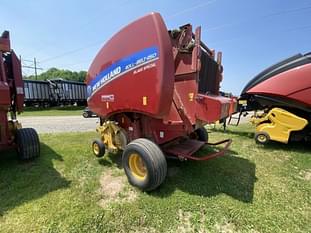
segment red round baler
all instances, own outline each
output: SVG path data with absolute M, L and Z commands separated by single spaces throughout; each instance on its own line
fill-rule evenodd
M 95 155 L 100 156 L 104 155 L 106 149 L 112 151 L 123 150 L 122 162 L 127 176 L 131 184 L 145 190 L 152 190 L 159 186 L 165 178 L 167 169 L 166 158 L 169 156 L 181 159 L 206 160 L 223 155 L 232 140 L 225 140 L 216 144 L 226 143 L 223 150 L 201 157 L 196 157 L 192 155 L 207 143 L 208 135 L 203 125 L 224 119 L 236 111 L 236 98 L 230 98 L 221 96 L 219 91 L 223 68 L 221 64 L 221 55 L 220 51 L 215 59 L 215 51 L 208 48 L 200 39 L 201 33 L 200 26 L 193 33 L 191 24 L 185 25 L 176 30 L 168 31 L 159 13 L 151 13 L 133 22 L 118 32 L 102 47 L 89 68 L 86 81 L 88 93 L 88 107 L 100 117 L 101 123 L 97 130 L 101 136 L 100 140 L 95 140 L 92 145 Z

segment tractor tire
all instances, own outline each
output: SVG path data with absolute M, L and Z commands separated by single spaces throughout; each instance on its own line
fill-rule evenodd
M 270 137 L 269 134 L 268 134 L 265 132 L 256 132 L 255 135 L 255 139 L 256 143 L 264 145 L 268 143 L 270 141 Z
M 40 153 L 40 143 L 38 135 L 35 129 L 31 128 L 21 128 L 23 129 L 18 129 L 16 133 L 16 137 L 17 151 L 19 159 L 24 161 L 33 159 L 39 157 Z
M 105 154 L 105 146 L 101 140 L 97 139 L 95 139 L 92 143 L 92 150 L 95 156 L 99 158 L 104 156 Z
M 82 114 L 84 118 L 89 118 L 90 117 L 88 112 L 83 112 L 83 114 Z
M 125 148 L 123 152 L 122 160 L 122 164 L 126 175 L 130 184 L 139 188 L 144 191 L 150 191 L 155 189 L 162 184 L 166 176 L 167 172 L 167 164 L 166 159 L 163 153 L 159 147 L 153 142 L 147 139 L 143 138 L 139 138 L 129 143 Z
M 204 127 L 202 127 L 197 129 L 193 132 L 195 135 L 195 137 L 194 138 L 200 141 L 207 142 L 208 142 L 208 133 Z

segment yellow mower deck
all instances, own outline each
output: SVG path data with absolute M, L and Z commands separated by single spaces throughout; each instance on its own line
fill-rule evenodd
M 270 140 L 276 141 L 284 143 L 288 143 L 289 138 L 291 132 L 295 131 L 299 131 L 305 128 L 308 123 L 306 119 L 300 117 L 292 113 L 280 108 L 273 108 L 267 113 L 265 113 L 259 116 L 252 117 L 251 122 L 256 125 L 256 133 L 255 138 L 257 142 L 263 144 Z

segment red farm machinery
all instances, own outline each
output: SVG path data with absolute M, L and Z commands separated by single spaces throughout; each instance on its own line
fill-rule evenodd
M 40 145 L 39 138 L 35 130 L 31 128 L 22 128 L 20 123 L 16 119 L 16 114 L 23 111 L 24 99 L 24 87 L 22 78 L 21 65 L 20 61 L 13 50 L 11 50 L 9 32 L 5 31 L 0 38 L 0 115 L 0 150 L 16 148 L 20 159 L 25 160 L 29 160 L 39 156 L 40 152 Z
M 258 144 L 266 144 L 271 140 L 283 143 L 287 143 L 291 141 L 311 141 L 311 53 L 303 54 L 298 54 L 286 59 L 266 69 L 250 80 L 243 90 L 239 100 L 241 113 L 244 111 L 255 111 L 255 115 L 251 118 L 251 122 L 256 125 L 255 139 Z
M 129 182 L 133 185 L 143 190 L 149 191 L 158 187 L 166 177 L 167 169 L 166 158 L 173 157 L 182 160 L 206 160 L 224 155 L 232 140 L 228 139 L 215 143 L 208 143 L 208 133 L 203 126 L 226 118 L 236 111 L 237 99 L 221 96 L 219 91 L 223 70 L 220 51 L 215 57 L 215 51 L 208 48 L 201 40 L 201 27 L 196 28 L 194 33 L 190 24 L 185 25 L 175 30 L 168 30 L 159 13 L 151 13 L 133 22 L 114 35 L 102 48 L 96 56 L 89 69 L 86 80 L 88 95 L 88 105 L 91 110 L 101 117 L 101 122 L 97 129 L 100 135 L 100 139 L 94 141 L 92 145 L 93 152 L 99 157 L 103 156 L 106 149 L 110 151 L 123 150 L 122 163 Z M 223 149 L 211 154 L 201 157 L 194 156 L 194 153 L 207 144 L 217 145 L 224 144 Z

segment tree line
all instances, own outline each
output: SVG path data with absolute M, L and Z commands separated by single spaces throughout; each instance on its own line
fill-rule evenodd
M 87 72 L 85 71 L 79 71 L 79 72 L 61 69 L 54 68 L 50 68 L 50 69 L 38 75 L 37 76 L 37 80 L 45 80 L 50 79 L 61 78 L 65 80 L 76 81 L 80 82 L 84 82 Z M 35 75 L 29 75 L 31 76 L 26 76 L 23 78 L 28 79 L 36 80 L 36 79 Z

